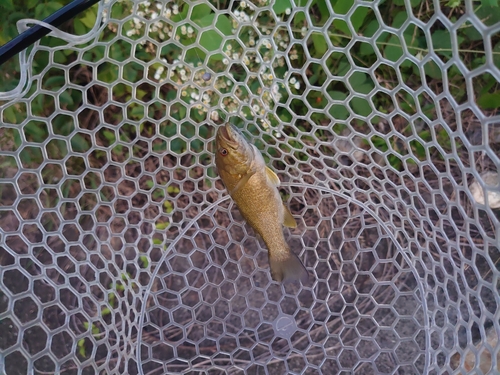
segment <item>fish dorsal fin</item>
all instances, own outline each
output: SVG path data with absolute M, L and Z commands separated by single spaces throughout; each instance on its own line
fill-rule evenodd
M 273 171 L 268 167 L 265 168 L 267 178 L 270 183 L 274 186 L 277 187 L 280 185 L 280 181 L 278 177 L 274 171 Z
M 291 213 L 288 208 L 284 205 L 284 214 L 283 225 L 290 228 L 296 228 L 297 226 L 297 224 Z
M 230 191 L 228 191 L 231 196 L 237 192 L 239 190 L 245 186 L 245 185 L 249 180 L 255 173 L 255 171 L 254 170 L 250 170 L 244 175 L 243 175 L 234 188 Z

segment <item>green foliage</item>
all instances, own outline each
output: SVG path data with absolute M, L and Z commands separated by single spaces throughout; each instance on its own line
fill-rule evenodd
M 269 117 L 263 127 L 267 129 L 292 121 L 292 113 L 305 116 L 311 107 L 318 122 L 329 121 L 325 112 L 341 123 L 354 116 L 353 127 L 362 127 L 366 118 L 378 121 L 381 113 L 388 114 L 397 107 L 411 116 L 421 110 L 431 119 L 439 109 L 405 89 L 401 89 L 393 96 L 380 94 L 377 88 L 381 81 L 390 92 L 402 81 L 411 89 L 421 87 L 424 81 L 429 87 L 441 84 L 446 76 L 453 97 L 461 103 L 468 95 L 462 71 L 455 64 L 442 71 L 443 64 L 458 54 L 469 70 L 474 70 L 486 62 L 483 37 L 476 27 L 466 21 L 453 35 L 445 26 L 435 23 L 430 30 L 430 39 L 417 25 L 407 22 L 410 12 L 423 20 L 431 19 L 435 10 L 423 0 L 379 1 L 380 17 L 372 9 L 354 0 L 277 0 L 270 3 L 274 12 L 284 21 L 289 20 L 294 38 L 304 40 L 291 48 L 278 46 L 289 37 L 287 29 L 279 27 L 269 11 L 255 12 L 251 5 L 239 4 L 239 11 L 256 18 L 258 31 L 246 26 L 239 29 L 233 14 L 218 13 L 211 3 L 170 2 L 170 21 L 155 29 L 131 20 L 124 23 L 121 33 L 129 38 L 116 38 L 116 31 L 105 29 L 98 38 L 109 46 L 96 45 L 79 55 L 78 48 L 56 51 L 52 57 L 57 64 L 68 65 L 80 58 L 81 69 L 86 69 L 86 63 L 102 62 L 91 72 L 102 82 L 110 86 L 112 100 L 127 104 L 125 110 L 107 113 L 106 121 L 115 125 L 125 118 L 133 122 L 143 123 L 147 118 L 162 119 L 167 109 L 170 117 L 183 126 L 163 121 L 158 127 L 163 140 L 152 145 L 153 151 L 179 154 L 189 149 L 199 153 L 204 152 L 204 141 L 186 119 L 199 123 L 205 121 L 208 107 L 222 103 L 227 111 L 239 110 L 242 115 L 251 117 L 272 109 L 277 114 Z M 33 115 L 49 117 L 57 101 L 68 112 L 80 109 L 84 92 L 73 88 L 61 91 L 67 84 L 61 69 L 52 69 L 43 76 L 44 95 L 36 95 L 30 104 Z M 0 2 L 0 9 L 6 16 L 4 27 L 0 29 L 0 45 L 18 35 L 14 24 L 21 18 L 43 19 L 70 2 L 70 0 L 5 0 Z M 52 125 L 67 141 L 58 140 L 45 146 L 52 159 L 63 160 L 69 152 L 86 153 L 91 147 L 90 140 L 79 133 L 74 133 L 75 125 L 65 117 L 52 119 Z M 40 165 L 43 154 L 37 146 L 45 143 L 52 130 L 42 123 L 30 121 L 10 137 L 17 147 L 23 138 L 32 143 L 20 153 L 25 168 L 35 168 Z M 487 73 L 474 78 L 474 92 L 478 105 L 485 111 L 498 110 L 500 101 L 497 82 Z M 290 68 L 300 69 L 307 65 L 304 74 L 294 76 L 287 82 L 289 90 L 279 89 L 281 102 L 289 101 L 289 107 L 276 106 L 275 100 L 268 97 L 256 106 L 250 99 L 268 89 L 275 79 L 286 76 Z M 200 76 L 194 78 L 192 68 L 204 63 L 215 72 L 230 72 L 230 76 L 221 79 L 213 85 L 218 89 L 200 98 L 201 89 L 182 84 L 193 77 L 199 87 L 204 87 Z M 122 158 L 141 150 L 125 148 L 120 142 L 135 139 L 137 134 L 119 134 L 105 128 L 98 136 L 111 147 L 113 158 Z M 499 0 L 480 0 L 471 4 L 477 17 L 488 27 L 500 23 Z M 64 31 L 81 35 L 93 28 L 97 18 L 97 6 L 93 6 L 66 25 Z M 451 23 L 458 22 L 465 9 L 465 0 L 440 1 L 441 12 L 448 15 Z M 22 124 L 26 117 L 26 107 L 9 106 L 3 110 L 1 120 L 9 124 Z M 7 91 L 16 86 L 19 75 L 16 58 L 1 68 L 11 72 L 10 79 L 0 80 L 0 91 Z M 288 51 L 292 66 L 280 65 L 273 46 L 257 44 L 264 35 L 271 35 L 281 51 Z M 177 87 L 164 85 L 156 99 L 154 86 L 136 86 L 146 77 L 162 83 L 167 76 L 185 88 L 179 93 Z M 115 2 L 110 16 L 122 19 L 130 14 L 133 2 Z M 33 74 L 45 69 L 50 60 L 47 52 L 39 51 L 33 61 Z M 352 73 L 352 63 L 364 68 L 371 68 L 381 55 L 390 62 L 379 65 L 375 73 Z M 500 38 L 492 34 L 493 62 L 500 68 Z M 145 37 L 162 43 L 159 51 L 147 43 L 133 46 L 131 41 Z M 275 77 L 261 72 L 261 59 L 273 61 Z M 150 186 L 156 199 L 172 196 L 175 192 Z M 410 149 L 417 158 L 425 157 L 421 143 L 411 142 Z M 138 8 L 147 20 L 156 8 L 138 2 Z M 56 38 L 44 37 L 40 43 L 53 47 L 64 43 Z M 397 152 L 397 145 L 374 139 L 373 144 Z M 387 158 L 394 168 L 402 168 L 402 161 L 391 153 Z M 147 65 L 157 55 L 175 67 L 168 68 L 160 62 Z M 310 11 L 308 16 L 302 11 L 293 13 L 295 7 L 308 5 Z M 366 37 L 371 41 L 351 43 L 356 34 Z M 349 23 L 336 17 L 331 19 L 331 13 L 349 16 Z M 106 154 L 98 149 L 92 156 L 105 160 Z M 438 56 L 418 65 L 431 51 Z M 311 89 L 305 98 L 298 99 L 307 84 Z M 195 110 L 188 107 L 194 99 L 202 103 Z M 174 208 L 168 201 L 163 210 L 169 214 Z M 324 92 L 320 90 L 333 74 L 334 78 Z M 248 72 L 260 72 L 259 80 L 248 76 Z M 322 62 L 310 64 L 307 55 Z M 338 49 L 347 48 L 342 52 L 331 52 L 331 45 Z M 139 60 L 122 64 L 132 55 Z M 186 65 L 175 65 L 181 55 Z M 141 124 L 140 134 L 149 134 L 147 129 Z M 158 103 L 158 98 L 170 103 L 167 107 Z M 80 77 L 71 77 L 73 83 L 80 84 Z M 324 31 L 310 30 L 310 26 L 321 27 Z M 238 101 L 251 104 L 239 108 Z M 223 45 L 225 36 L 234 36 Z M 301 153 L 298 158 L 307 159 L 307 155 Z M 197 39 L 201 46 L 193 46 Z M 230 64 L 226 56 L 233 57 Z

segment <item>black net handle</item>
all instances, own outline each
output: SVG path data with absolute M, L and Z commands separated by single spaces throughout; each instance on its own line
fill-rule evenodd
M 12 57 L 17 54 L 49 33 L 51 30 L 40 25 L 34 25 L 34 26 L 25 31 L 4 45 L 0 47 L 0 66 Z M 58 27 L 67 21 L 98 2 L 100 0 L 74 0 L 74 1 L 55 12 L 42 21 L 53 26 Z

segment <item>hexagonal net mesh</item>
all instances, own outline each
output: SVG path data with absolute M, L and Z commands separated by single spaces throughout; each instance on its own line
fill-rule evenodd
M 93 31 L 79 36 L 57 31 L 20 58 L 23 71 L 16 89 L 1 94 L 0 155 L 0 374 L 162 374 L 167 373 L 292 374 L 455 374 L 495 372 L 499 365 L 498 263 L 499 259 L 498 173 L 500 143 L 498 114 L 475 102 L 478 82 L 491 81 L 490 90 L 499 80 L 495 47 L 500 25 L 480 15 L 470 2 L 458 13 L 441 9 L 438 1 L 300 1 L 255 2 L 124 2 L 100 3 Z M 211 158 L 215 127 L 227 121 L 238 125 L 281 178 L 280 193 L 299 225 L 284 232 L 288 242 L 310 272 L 308 284 L 281 284 L 271 279 L 265 245 L 246 224 L 218 178 Z M 474 45 L 461 45 L 462 28 L 478 34 Z M 476 67 L 470 60 L 480 52 L 485 57 Z

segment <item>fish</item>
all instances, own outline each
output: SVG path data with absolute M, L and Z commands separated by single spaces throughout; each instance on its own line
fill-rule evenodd
M 230 123 L 218 127 L 215 142 L 215 164 L 219 175 L 228 192 L 246 221 L 263 240 L 267 248 L 271 275 L 274 280 L 280 282 L 287 282 L 299 280 L 304 284 L 309 279 L 307 270 L 297 256 L 291 250 L 284 237 L 283 226 L 294 228 L 298 225 L 289 210 L 283 203 L 278 188 L 280 181 L 278 177 L 266 164 L 262 155 L 256 147 L 246 139 L 239 129 Z

